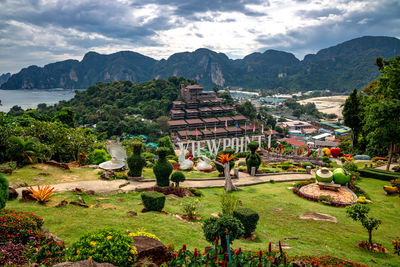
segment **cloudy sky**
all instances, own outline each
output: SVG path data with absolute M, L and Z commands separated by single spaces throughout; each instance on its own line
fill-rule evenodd
M 84 54 L 90 50 L 102 53 L 111 53 L 122 50 L 132 50 L 157 59 L 166 58 L 176 52 L 191 51 L 203 47 L 227 54 L 231 58 L 239 58 L 256 51 L 263 52 L 267 49 L 276 49 L 294 53 L 301 60 L 305 55 L 350 39 L 366 35 L 400 37 L 400 0 L 266 0 L 144 0 L 140 1 L 130 0 L 0 0 L 0 73 L 17 72 L 23 67 L 34 65 L 42 66 L 51 62 L 72 58 L 81 60 Z

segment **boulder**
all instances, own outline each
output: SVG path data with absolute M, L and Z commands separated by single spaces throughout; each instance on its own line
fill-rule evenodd
M 137 261 L 136 266 L 143 266 L 138 263 L 146 261 L 146 266 L 152 266 L 147 264 L 150 259 L 153 264 L 157 264 L 154 266 L 158 266 L 165 262 L 169 261 L 171 256 L 166 247 L 163 243 L 157 240 L 144 236 L 133 236 L 134 244 L 138 252 L 137 257 Z
M 18 197 L 18 193 L 14 188 L 10 187 L 9 188 L 9 198 L 7 199 L 11 200 L 16 199 Z
M 115 265 L 108 263 L 98 263 L 90 259 L 88 260 L 86 260 L 74 262 L 65 262 L 54 265 L 54 267 L 116 267 Z
M 300 219 L 311 219 L 315 220 L 328 221 L 336 223 L 338 222 L 337 218 L 336 218 L 332 216 L 327 214 L 323 214 L 314 212 L 308 212 L 301 215 L 300 214 Z
M 63 163 L 58 162 L 56 161 L 53 160 L 46 162 L 46 164 L 61 168 L 66 170 L 70 170 L 69 166 L 67 165 L 69 164 Z
M 112 171 L 106 171 L 104 172 L 99 176 L 103 179 L 108 180 L 109 180 L 113 179 L 115 176 L 114 172 Z
M 25 201 L 35 201 L 37 200 L 30 195 L 31 193 L 31 191 L 26 189 L 25 189 L 23 190 L 22 191 L 22 200 Z

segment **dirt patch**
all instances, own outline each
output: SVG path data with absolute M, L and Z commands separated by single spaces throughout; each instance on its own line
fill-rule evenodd
M 323 214 L 314 212 L 308 212 L 301 215 L 300 214 L 300 219 L 310 219 L 324 221 L 328 221 L 336 223 L 338 222 L 337 218 L 336 218 L 332 216 L 327 214 Z
M 308 103 L 313 103 L 315 104 L 318 111 L 330 114 L 331 113 L 338 115 L 338 117 L 342 117 L 342 109 L 344 109 L 340 106 L 344 103 L 348 96 L 331 96 L 327 97 L 320 97 L 307 99 L 299 101 L 300 104 L 304 105 Z

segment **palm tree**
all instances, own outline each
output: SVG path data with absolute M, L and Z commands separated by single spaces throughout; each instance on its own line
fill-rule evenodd
M 15 160 L 20 163 L 24 164 L 28 162 L 32 164 L 36 161 L 36 152 L 34 148 L 34 142 L 30 140 L 25 140 L 21 138 L 15 136 L 11 136 L 8 140 L 10 144 L 10 148 L 7 151 L 7 155 L 11 160 Z

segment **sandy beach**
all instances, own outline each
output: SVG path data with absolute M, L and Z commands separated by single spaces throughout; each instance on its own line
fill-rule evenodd
M 304 105 L 308 103 L 315 103 L 316 106 L 319 111 L 322 112 L 330 114 L 332 113 L 336 114 L 340 118 L 342 118 L 342 109 L 341 105 L 344 104 L 344 103 L 348 96 L 330 96 L 328 97 L 319 97 L 307 99 L 299 101 L 300 104 Z

